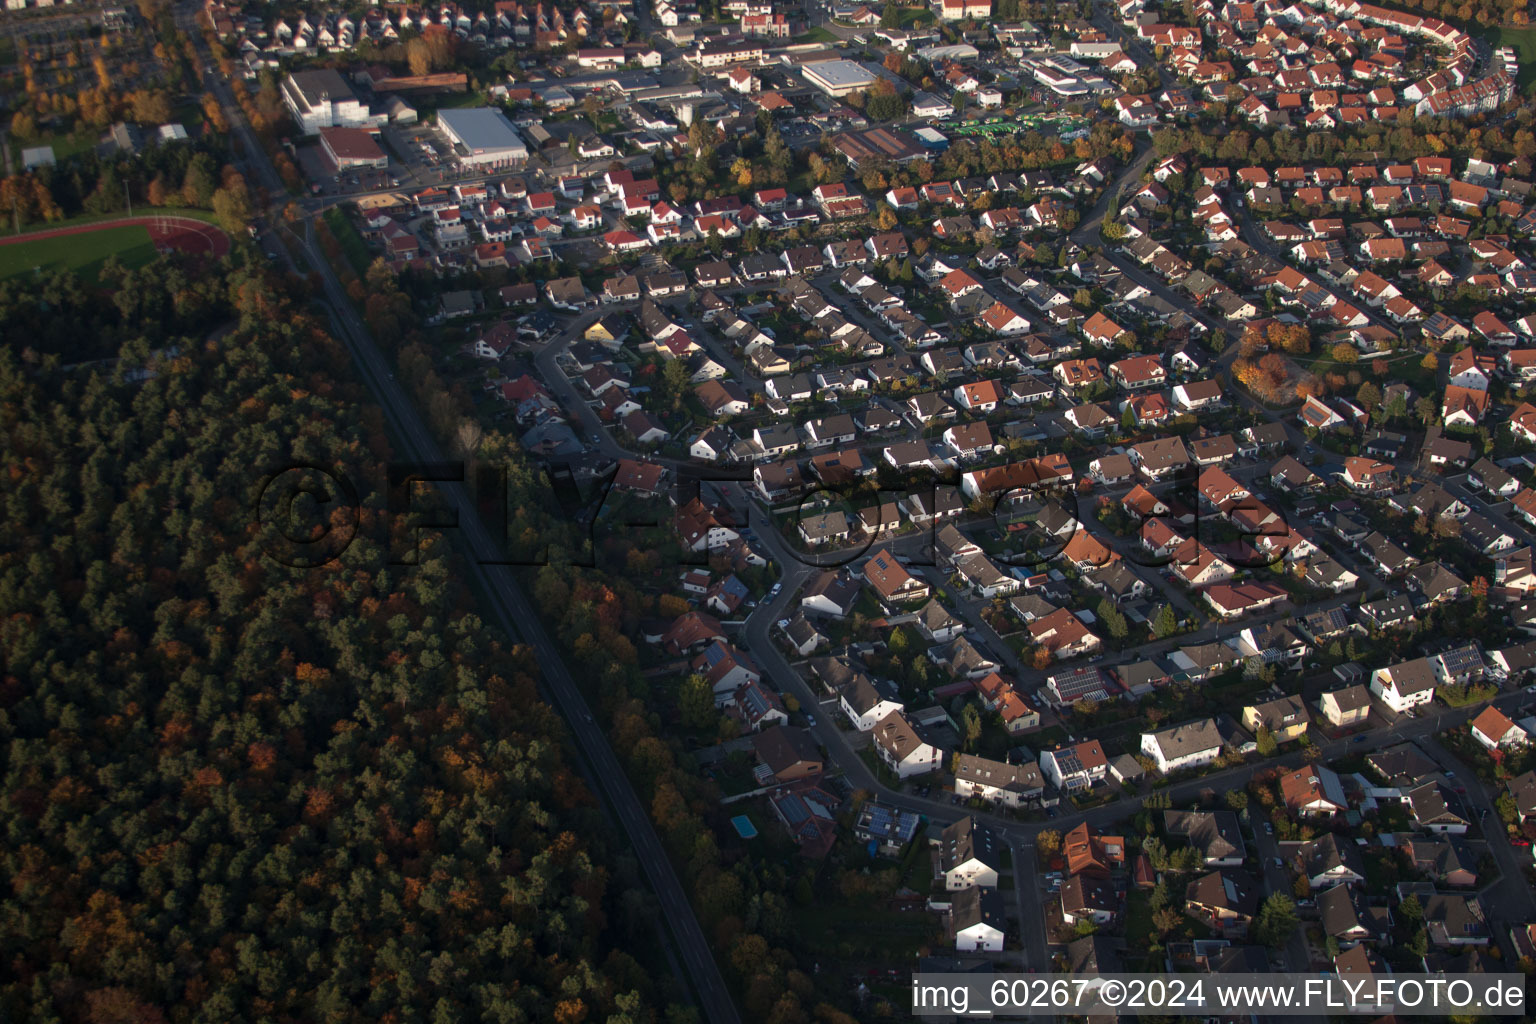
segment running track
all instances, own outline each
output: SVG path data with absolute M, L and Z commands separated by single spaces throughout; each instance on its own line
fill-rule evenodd
M 144 226 L 157 249 L 175 248 L 185 252 L 208 254 L 218 259 L 230 251 L 230 240 L 223 230 L 211 224 L 192 218 L 176 216 L 135 216 L 34 232 L 0 239 L 0 245 L 11 245 L 64 236 L 89 234 L 102 230 L 126 226 Z

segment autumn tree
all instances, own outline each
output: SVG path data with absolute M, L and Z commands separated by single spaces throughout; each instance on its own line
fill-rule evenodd
M 25 111 L 17 111 L 12 118 L 9 132 L 22 142 L 28 142 L 37 138 L 38 132 L 38 126 L 33 116 Z
M 211 208 L 220 225 L 231 233 L 243 231 L 250 222 L 252 213 L 249 197 L 242 181 L 236 184 L 221 187 L 214 192 L 211 202 Z
M 204 94 L 202 101 L 202 107 L 204 118 L 208 128 L 221 134 L 228 132 L 229 128 L 222 106 L 212 92 Z

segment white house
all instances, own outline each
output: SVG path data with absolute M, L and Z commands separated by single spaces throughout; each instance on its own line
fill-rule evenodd
M 1090 740 L 1071 746 L 1043 752 L 1040 756 L 1039 763 L 1043 775 L 1057 788 L 1064 791 L 1090 788 L 1096 783 L 1104 780 L 1108 773 L 1108 760 L 1098 740 Z
M 999 952 L 1003 949 L 1005 916 L 1003 899 L 995 889 L 972 887 L 955 894 L 951 904 L 951 917 L 955 938 L 955 947 L 958 952 L 970 952 L 974 951 Z
M 1433 699 L 1436 682 L 1436 674 L 1433 666 L 1427 658 L 1420 658 L 1377 669 L 1373 673 L 1370 685 L 1371 693 L 1395 712 L 1401 713 L 1414 707 L 1430 703 Z
M 1033 763 L 1017 765 L 992 760 L 976 755 L 962 753 L 958 755 L 955 771 L 954 793 L 964 797 L 975 797 L 1014 808 L 1029 800 L 1037 799 L 1043 794 L 1044 780 L 1039 768 Z
M 966 816 L 943 830 L 940 840 L 940 868 L 944 876 L 946 889 L 953 892 L 974 886 L 995 889 L 998 885 L 1001 864 L 1000 849 L 1001 845 L 990 828 L 977 822 L 972 816 Z
M 839 698 L 839 705 L 852 723 L 862 732 L 869 732 L 890 715 L 904 710 L 904 704 L 882 696 L 869 679 L 861 673 L 855 675 L 852 681 L 842 688 Z
M 1160 731 L 1141 734 L 1141 751 L 1155 761 L 1159 771 L 1165 774 L 1183 769 L 1212 763 L 1221 755 L 1222 739 L 1214 720 L 1207 718 L 1171 727 Z
M 1474 739 L 1488 749 L 1506 749 L 1528 745 L 1530 738 L 1525 730 L 1511 720 L 1496 708 L 1490 705 L 1471 721 L 1471 734 Z
M 922 739 L 902 711 L 898 710 L 887 715 L 876 724 L 873 731 L 876 752 L 882 762 L 900 778 L 904 779 L 940 770 L 943 753 L 940 749 Z

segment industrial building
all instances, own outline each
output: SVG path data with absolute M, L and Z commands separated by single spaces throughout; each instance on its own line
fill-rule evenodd
M 513 126 L 501 111 L 487 107 L 439 110 L 438 126 L 449 141 L 455 145 L 460 162 L 478 167 L 502 167 L 520 165 L 528 160 L 529 152 L 526 145 Z
M 926 151 L 905 133 L 900 133 L 884 128 L 877 128 L 859 132 L 843 132 L 832 137 L 831 142 L 834 148 L 847 159 L 851 168 L 857 170 L 861 162 L 888 160 L 899 165 L 926 156 Z
M 358 97 L 352 87 L 334 68 L 293 72 L 283 81 L 282 92 L 284 103 L 300 127 L 302 134 L 314 134 L 324 127 L 360 127 L 370 123 L 369 109 Z
M 876 81 L 876 75 L 856 62 L 842 59 L 813 62 L 799 68 L 807 82 L 832 97 L 842 97 L 868 88 Z
M 357 168 L 368 168 L 385 169 L 388 164 L 388 158 L 369 131 L 364 129 L 348 127 L 322 127 L 319 132 L 322 148 L 339 171 Z

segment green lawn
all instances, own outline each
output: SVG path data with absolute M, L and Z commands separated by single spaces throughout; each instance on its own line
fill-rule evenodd
M 824 27 L 816 26 L 806 32 L 794 37 L 790 42 L 794 44 L 817 43 L 836 43 L 840 41 L 836 35 Z
M 61 164 L 77 155 L 91 150 L 100 141 L 100 133 L 89 130 L 85 130 L 70 134 L 45 133 L 32 141 L 23 142 L 11 135 L 10 140 L 14 167 L 19 171 L 21 167 L 21 154 L 24 149 L 50 145 L 53 149 L 55 162 Z
M 1485 29 L 1478 33 L 1495 48 L 1509 46 L 1515 50 L 1519 60 L 1518 84 L 1521 91 L 1528 92 L 1536 81 L 1536 25 L 1522 28 L 1504 27 L 1497 27 Z
M 107 257 L 114 255 L 124 266 L 137 267 L 149 263 L 157 255 L 146 228 L 139 224 L 105 229 L 83 235 L 68 235 L 0 246 L 0 279 L 32 272 L 35 267 L 47 270 L 66 269 L 75 270 L 89 283 L 94 284 Z
M 899 28 L 906 30 L 930 24 L 934 21 L 934 14 L 925 7 L 910 7 L 902 9 Z

